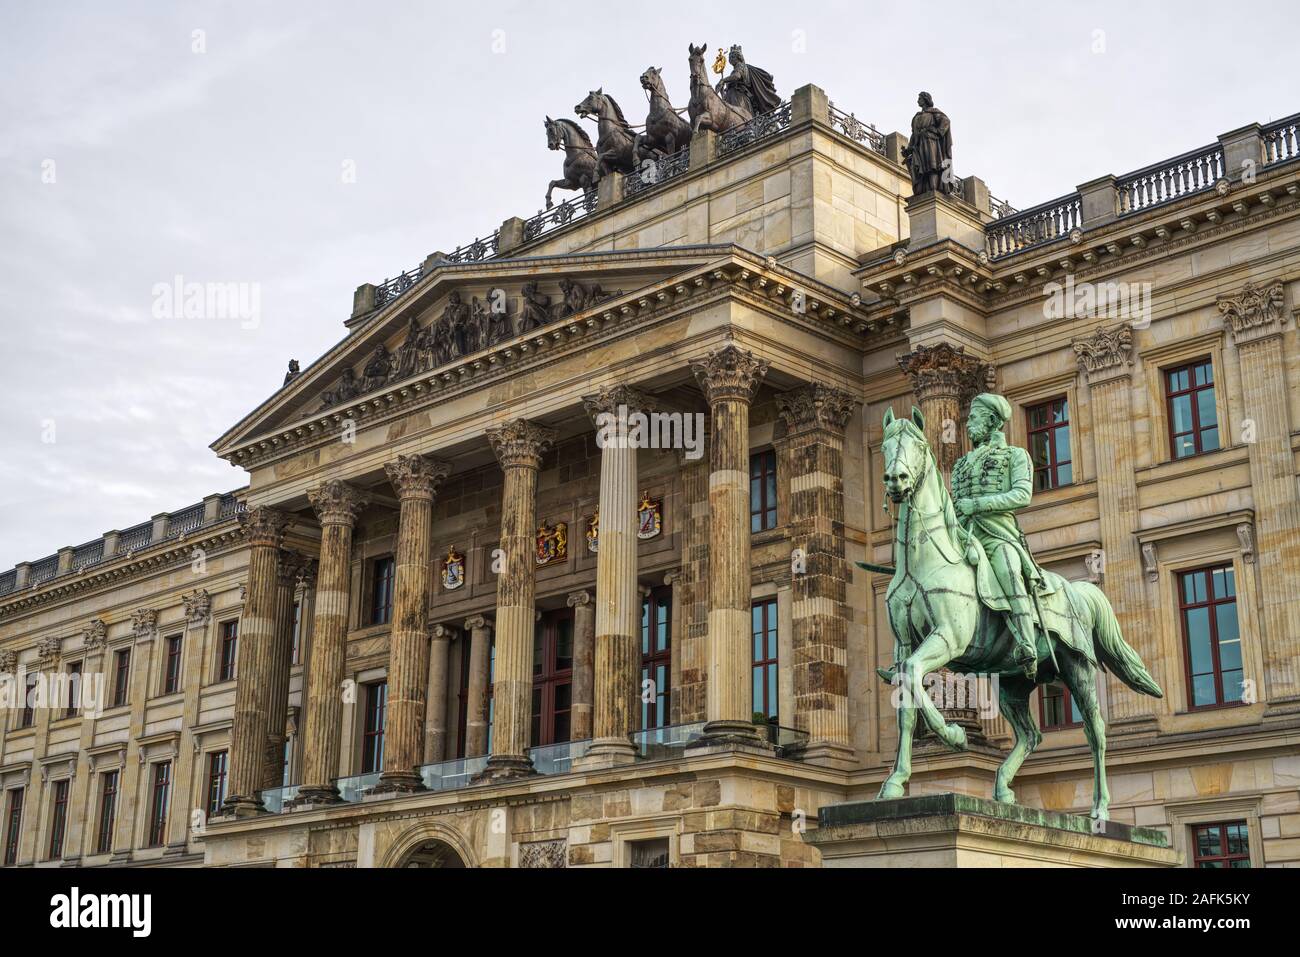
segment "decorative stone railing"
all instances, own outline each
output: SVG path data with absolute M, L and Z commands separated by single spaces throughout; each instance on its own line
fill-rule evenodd
M 1081 197 L 1077 192 L 1011 215 L 1003 216 L 986 227 L 986 247 L 989 257 L 996 260 L 1030 248 L 1048 243 L 1067 235 L 1081 223 Z
M 1266 165 L 1272 165 L 1296 159 L 1300 154 L 1300 114 L 1296 114 L 1267 125 L 1261 130 L 1265 143 Z
M 1119 215 L 1127 215 L 1176 201 L 1186 196 L 1214 188 L 1215 183 L 1224 175 L 1223 151 L 1220 144 L 1215 143 L 1117 178 L 1117 187 L 1119 194 Z
M 877 153 L 885 155 L 885 136 L 871 124 L 860 121 L 852 112 L 847 114 L 835 107 L 834 102 L 828 102 L 830 121 L 830 125 L 840 133 L 858 142 L 864 143 Z

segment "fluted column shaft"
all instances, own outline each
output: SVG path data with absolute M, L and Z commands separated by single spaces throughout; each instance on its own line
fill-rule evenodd
M 322 536 L 316 594 L 311 660 L 308 671 L 307 714 L 303 753 L 303 783 L 294 804 L 337 803 L 339 796 L 333 781 L 339 770 L 344 675 L 349 602 L 350 567 L 353 531 L 357 517 L 369 498 L 343 482 L 333 480 L 311 491 L 309 498 L 321 522 Z
M 427 713 L 424 741 L 424 762 L 429 764 L 441 762 L 449 758 L 447 743 L 447 717 L 448 668 L 450 645 L 454 635 L 452 629 L 442 625 L 432 627 L 428 673 Z
M 574 609 L 574 622 L 573 673 L 570 710 L 571 720 L 571 739 L 577 741 L 591 739 L 593 735 L 594 655 L 595 637 L 595 606 L 590 592 L 580 591 L 568 595 L 567 604 Z
M 466 728 L 465 757 L 477 757 L 487 753 L 488 735 L 488 713 L 487 690 L 489 679 L 491 655 L 491 623 L 481 615 L 466 620 L 464 626 L 470 637 L 469 653 L 470 657 L 466 710 Z
M 709 502 L 711 541 L 708 596 L 709 663 L 706 737 L 715 741 L 732 740 L 738 743 L 759 743 L 753 723 L 752 680 L 749 449 L 749 407 L 767 368 L 767 363 L 729 343 L 700 361 L 692 362 L 693 371 L 709 402 L 713 429 L 710 453 Z
M 292 665 L 294 609 L 298 578 L 304 567 L 304 559 L 295 552 L 281 549 L 278 558 L 274 637 L 272 644 L 266 689 L 267 697 L 267 729 L 261 783 L 262 790 L 280 787 L 283 782 L 285 727 L 288 709 L 290 674 Z
M 483 777 L 487 780 L 516 777 L 534 772 L 527 754 L 530 733 L 535 610 L 535 570 L 536 492 L 542 452 L 554 442 L 555 432 L 521 419 L 487 432 L 504 472 L 500 548 L 504 557 L 498 585 L 495 619 L 497 632 L 494 686 L 495 719 L 489 761 Z
M 450 471 L 449 466 L 417 455 L 400 457 L 385 467 L 389 477 L 399 493 L 400 509 L 396 551 L 392 626 L 390 644 L 383 763 L 384 770 L 377 791 L 414 791 L 424 787 L 417 769 L 423 758 L 430 656 L 428 618 L 432 508 L 436 487 Z
M 264 811 L 259 793 L 262 785 L 268 722 L 268 682 L 272 665 L 272 650 L 274 641 L 277 581 L 277 553 L 288 516 L 278 510 L 260 506 L 243 513 L 242 530 L 249 547 L 249 563 L 244 610 L 241 616 L 236 666 L 237 670 L 236 699 L 231 733 L 229 795 L 223 807 L 223 812 L 242 815 Z

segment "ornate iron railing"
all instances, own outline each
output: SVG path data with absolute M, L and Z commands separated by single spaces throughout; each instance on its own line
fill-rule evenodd
M 225 495 L 222 498 L 219 510 L 219 517 L 224 518 L 235 515 L 246 510 L 246 506 L 235 495 Z
M 744 124 L 722 133 L 717 141 L 717 155 L 721 157 L 756 142 L 776 135 L 790 126 L 791 120 L 791 104 L 787 101 L 767 113 L 759 114 Z
M 1296 114 L 1263 127 L 1262 134 L 1265 140 L 1266 166 L 1291 160 L 1300 156 L 1300 114 Z
M 152 523 L 146 523 L 124 531 L 120 534 L 118 546 L 118 554 L 122 554 L 139 549 L 152 541 Z
M 73 553 L 72 566 L 73 571 L 80 571 L 103 560 L 104 552 L 104 543 L 102 538 L 76 548 Z
M 16 587 L 17 578 L 16 569 L 0 574 L 0 595 L 6 595 L 12 593 Z
M 659 160 L 646 160 L 639 169 L 625 175 L 624 184 L 624 198 L 630 198 L 671 180 L 687 172 L 689 168 L 689 148 L 684 148 Z
M 579 196 L 564 201 L 550 209 L 542 211 L 525 222 L 524 241 L 530 241 L 556 229 L 561 228 L 588 215 L 596 209 L 597 201 L 597 189 L 593 187 L 585 191 Z
M 885 136 L 876 129 L 873 124 L 862 122 L 852 113 L 846 113 L 836 108 L 833 102 L 828 102 L 831 127 L 857 142 L 866 143 L 872 150 L 883 155 L 885 151 Z
M 996 218 L 1000 219 L 1009 217 L 1020 212 L 1008 202 L 990 194 L 989 197 L 991 214 Z
M 495 230 L 485 238 L 477 238 L 472 242 L 458 247 L 445 257 L 444 261 L 448 263 L 465 263 L 481 261 L 495 257 L 498 252 L 499 230 Z
M 168 521 L 167 530 L 167 538 L 183 535 L 201 526 L 204 522 L 205 506 L 200 503 L 171 514 Z
M 1118 178 L 1120 216 L 1127 215 L 1175 201 L 1189 195 L 1211 189 L 1224 174 L 1222 146 L 1215 143 L 1147 167 Z
M 375 298 L 376 307 L 381 306 L 399 297 L 411 288 L 420 277 L 422 272 L 421 266 L 400 274 L 396 278 L 386 279 L 376 287 Z
M 991 259 L 999 259 L 1030 248 L 1048 243 L 1068 235 L 1081 221 L 1081 197 L 1074 193 L 999 219 L 986 227 L 986 249 Z
M 58 572 L 58 558 L 57 554 L 33 563 L 30 570 L 29 582 L 34 585 L 54 578 Z

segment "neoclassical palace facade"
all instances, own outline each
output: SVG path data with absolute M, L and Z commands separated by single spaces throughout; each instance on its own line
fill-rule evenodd
M 246 486 L 0 574 L 0 664 L 8 689 L 0 720 L 0 852 L 4 866 L 819 866 L 822 855 L 806 837 L 825 805 L 874 796 L 894 757 L 894 695 L 876 674 L 895 654 L 882 598 L 889 580 L 854 563 L 890 564 L 892 529 L 881 491 L 881 415 L 920 408 L 945 471 L 967 447 L 961 420 L 973 395 L 994 389 L 1013 403 L 1009 439 L 1032 450 L 1036 492 L 1020 523 L 1044 567 L 1099 583 L 1166 696 L 1145 698 L 1102 676 L 1114 818 L 1163 829 L 1187 866 L 1300 865 L 1300 341 L 1300 187 L 1296 119 L 1234 129 L 1201 148 L 1123 176 L 1104 175 L 1053 201 L 1020 212 L 993 198 L 976 175 L 913 199 L 900 134 L 882 135 L 805 85 L 774 111 L 721 135 L 706 131 L 644 174 L 606 174 L 591 191 L 355 293 L 344 339 L 215 441 L 213 451 L 247 474 Z M 1047 685 L 1034 703 L 1043 739 L 1018 776 L 1018 800 L 1033 807 L 1087 813 L 1092 779 L 1088 748 L 1067 692 Z M 953 790 L 986 797 L 1011 730 L 977 695 L 943 704 L 971 730 L 967 753 L 918 740 L 913 794 Z M 656 442 L 598 441 L 597 415 L 649 413 Z

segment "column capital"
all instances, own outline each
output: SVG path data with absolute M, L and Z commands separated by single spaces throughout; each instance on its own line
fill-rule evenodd
M 776 396 L 778 412 L 790 435 L 815 428 L 841 435 L 847 423 L 860 400 L 848 391 L 818 383 L 811 383 Z
M 720 401 L 733 400 L 750 403 L 769 368 L 769 362 L 755 357 L 751 351 L 741 349 L 731 341 L 710 352 L 704 359 L 692 360 L 690 364 L 693 374 L 711 406 Z
M 369 496 L 340 480 L 330 480 L 308 491 L 308 499 L 322 525 L 342 525 L 353 527 L 360 513 L 369 502 Z
M 483 615 L 476 615 L 466 619 L 464 623 L 464 630 L 471 631 L 479 629 L 492 629 L 493 623 Z
M 667 572 L 664 576 L 663 583 L 666 586 L 674 586 L 685 580 L 685 575 L 681 569 L 676 569 Z
M 430 635 L 433 640 L 453 640 L 459 633 L 454 627 L 443 624 L 436 624 L 431 626 L 430 631 Z
M 914 392 L 920 400 L 939 397 L 954 397 L 962 406 L 979 393 L 993 390 L 995 386 L 994 367 L 976 356 L 967 354 L 964 346 L 954 346 L 945 341 L 932 346 L 916 345 L 911 352 L 898 355 L 897 360 L 901 369 L 909 378 Z
M 49 636 L 40 640 L 37 646 L 39 666 L 42 670 L 51 669 L 57 665 L 61 656 L 62 640 L 56 636 Z M 156 612 L 152 613 L 156 616 Z
M 83 626 L 82 632 L 83 642 L 83 650 L 91 651 L 103 648 L 107 640 L 107 624 L 103 619 L 95 618 Z M 0 667 L 0 671 L 7 670 Z
M 136 640 L 143 641 L 151 639 L 156 631 L 157 627 L 158 612 L 154 609 L 144 608 L 139 608 L 132 613 L 132 631 Z
M 277 570 L 277 581 L 280 586 L 295 588 L 309 561 L 304 555 L 292 549 L 281 548 L 278 553 Z
M 1079 366 L 1086 374 L 1090 385 L 1094 385 L 1128 375 L 1128 369 L 1131 365 L 1132 339 L 1132 324 L 1125 323 L 1113 329 L 1100 328 L 1089 336 L 1074 340 L 1072 344 Z
M 520 418 L 508 422 L 501 426 L 487 429 L 486 435 L 502 468 L 519 467 L 539 469 L 542 454 L 551 448 L 558 436 L 555 430 Z
M 280 545 L 285 527 L 289 524 L 290 516 L 281 510 L 266 506 L 255 506 L 240 514 L 241 530 L 247 544 L 251 546 L 263 546 L 277 549 Z
M 1248 281 L 1238 295 L 1217 297 L 1217 307 L 1232 332 L 1234 341 L 1239 345 L 1278 332 L 1284 320 L 1285 296 L 1283 282 L 1278 281 L 1262 288 Z
M 645 393 L 626 385 L 616 385 L 602 388 L 595 394 L 581 397 L 584 407 L 596 426 L 601 427 L 600 415 L 617 416 L 621 410 L 626 415 L 648 412 L 653 405 L 653 400 Z
M 399 454 L 395 461 L 387 463 L 384 467 L 391 484 L 398 492 L 401 499 L 421 499 L 431 501 L 438 487 L 451 471 L 450 463 L 429 458 L 423 455 L 416 454 L 407 456 Z
M 567 603 L 568 607 L 589 606 L 593 601 L 593 597 L 589 591 L 584 590 L 580 590 L 569 594 L 567 598 Z

